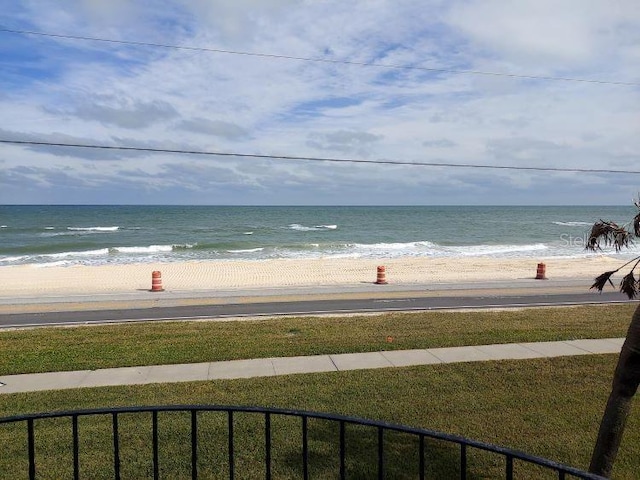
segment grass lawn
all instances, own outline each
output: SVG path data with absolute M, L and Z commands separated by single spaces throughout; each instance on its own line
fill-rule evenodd
M 0 331 L 0 374 L 11 374 L 90 369 L 142 365 L 207 362 L 238 359 L 376 351 L 518 342 L 563 340 L 585 338 L 621 337 L 625 335 L 635 304 L 494 311 L 396 313 L 371 316 L 321 318 L 285 318 L 250 321 L 213 322 L 156 322 L 115 325 Z M 394 337 L 392 344 L 386 341 L 388 336 Z
M 85 389 L 0 396 L 0 415 L 108 406 L 188 404 L 259 405 L 339 413 L 459 434 L 474 439 L 503 445 L 581 468 L 586 468 L 604 407 L 616 359 L 616 355 L 591 355 L 565 358 L 472 363 L 342 372 L 208 382 Z M 36 451 L 45 457 L 38 464 L 47 478 L 70 478 L 70 423 L 52 422 L 38 425 Z M 161 441 L 165 448 L 161 463 L 168 478 L 184 478 L 189 457 L 188 416 L 166 413 L 161 420 Z M 81 420 L 81 445 L 93 452 L 80 457 L 85 478 L 107 478 L 110 455 L 109 418 L 101 422 Z M 149 417 L 129 418 L 119 429 L 124 439 L 123 452 L 130 478 L 147 477 L 151 456 L 148 445 L 151 428 Z M 637 479 L 640 468 L 640 413 L 631 415 L 613 478 Z M 236 444 L 246 470 L 237 478 L 263 478 L 262 466 L 249 460 L 251 451 L 259 451 L 260 426 L 250 423 L 247 427 L 237 429 Z M 24 455 L 26 442 L 24 431 L 0 428 L 0 441 L 4 446 L 0 458 L 0 478 L 13 478 L 10 467 Z M 338 436 L 327 427 L 320 427 L 321 433 L 312 436 L 316 442 L 317 456 L 325 459 L 315 471 L 323 472 L 314 478 L 335 478 L 336 452 L 328 452 Z M 219 478 L 224 475 L 225 442 L 212 434 L 211 441 L 203 440 L 204 447 L 217 450 L 201 454 L 210 459 L 199 478 Z M 470 478 L 496 478 L 503 468 L 487 455 L 472 456 Z M 439 469 L 455 461 L 456 452 L 443 448 L 427 451 L 434 469 L 432 478 L 455 478 Z M 296 446 L 289 446 L 299 435 L 299 425 L 273 421 L 279 430 L 273 441 L 274 445 L 287 445 L 286 451 L 295 451 Z M 416 448 L 399 443 L 399 463 L 388 462 L 394 478 L 416 478 L 404 470 Z M 284 461 L 274 478 L 300 478 L 300 472 Z M 224 431 L 224 420 L 213 418 L 200 423 L 212 423 L 209 432 Z M 518 478 L 548 478 L 529 472 Z M 354 478 L 368 478 L 364 472 Z M 211 466 L 218 465 L 222 472 Z
M 338 413 L 443 431 L 520 450 L 586 469 L 610 386 L 617 355 L 592 355 L 565 358 L 469 363 L 203 382 L 85 389 L 0 395 L 0 416 L 71 409 L 139 405 L 190 404 L 258 405 Z M 152 323 L 0 332 L 0 371 L 4 374 L 148 364 L 195 362 L 231 359 L 498 343 L 624 336 L 635 304 L 492 312 L 435 312 L 340 318 L 290 318 L 244 322 Z M 71 431 L 68 421 L 36 422 L 37 465 L 43 479 L 71 477 Z M 188 415 L 167 413 L 160 416 L 160 461 L 162 478 L 187 478 L 190 455 Z M 81 478 L 112 478 L 109 418 L 80 419 Z M 130 415 L 121 420 L 123 478 L 151 478 L 150 419 L 148 415 Z M 210 414 L 200 417 L 200 478 L 227 478 L 225 418 Z M 236 478 L 263 478 L 263 427 L 257 419 L 239 416 L 236 428 Z M 300 478 L 299 423 L 274 418 L 274 478 Z M 311 478 L 337 478 L 337 432 L 333 425 L 310 423 Z M 0 479 L 16 479 L 14 467 L 25 467 L 26 437 L 25 430 L 0 425 Z M 348 464 L 350 478 L 371 478 L 375 469 L 375 435 L 357 430 L 348 432 L 348 450 L 355 454 Z M 631 415 L 613 478 L 637 479 L 640 468 L 640 415 Z M 388 440 L 393 446 L 386 463 L 388 478 L 415 478 L 416 444 L 400 436 Z M 427 444 L 428 478 L 458 478 L 456 451 L 439 444 Z M 472 453 L 469 479 L 494 478 L 502 474 L 504 466 L 488 454 Z M 536 470 L 518 470 L 516 478 L 551 478 Z

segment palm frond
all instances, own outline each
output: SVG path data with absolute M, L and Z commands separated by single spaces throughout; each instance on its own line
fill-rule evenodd
M 612 271 L 607 271 L 595 278 L 594 284 L 589 289 L 596 289 L 601 292 L 608 281 L 615 289 L 615 287 L 611 280 L 611 276 L 617 272 L 617 270 Z
M 634 217 L 633 222 L 634 232 L 636 237 L 640 237 L 640 213 L 639 213 Z
M 638 283 L 634 275 L 632 270 L 626 275 L 622 278 L 620 285 L 620 291 L 628 296 L 629 299 L 632 299 L 636 297 L 638 293 Z
M 630 234 L 624 227 L 620 227 L 614 222 L 600 220 L 593 225 L 585 248 L 593 251 L 597 250 L 601 250 L 600 242 L 603 241 L 605 245 L 613 245 L 617 251 L 621 250 L 624 247 L 628 247 Z
M 629 232 L 622 228 L 620 228 L 614 233 L 613 243 L 615 247 L 616 251 L 620 251 L 624 247 L 628 247 L 629 245 L 630 236 Z

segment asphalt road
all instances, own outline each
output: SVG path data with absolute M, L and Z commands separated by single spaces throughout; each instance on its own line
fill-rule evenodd
M 369 313 L 374 312 L 507 308 L 615 303 L 625 303 L 630 301 L 626 297 L 618 292 L 594 293 L 529 294 L 523 295 L 506 294 L 470 295 L 417 296 L 407 291 L 406 296 L 400 295 L 393 298 L 344 298 L 307 300 L 250 302 L 198 305 L 158 306 L 146 308 L 120 308 L 73 311 L 45 311 L 25 313 L 0 313 L 0 329 L 62 325 L 75 325 L 129 322 L 179 320 L 222 319 L 250 317 L 265 317 L 278 316 Z

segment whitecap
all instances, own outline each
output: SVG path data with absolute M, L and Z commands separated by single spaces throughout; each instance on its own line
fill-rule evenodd
M 61 236 L 76 236 L 80 233 L 79 232 L 69 231 L 49 231 L 45 232 L 42 232 L 38 235 L 45 238 Z M 92 233 L 90 232 L 82 232 L 85 233 Z
M 33 267 L 38 268 L 44 268 L 51 267 L 64 266 L 69 264 L 69 262 L 67 261 L 62 260 L 58 261 L 44 263 L 32 264 Z
M 300 231 L 314 231 L 319 229 L 316 227 L 309 227 L 298 224 L 291 224 L 287 227 L 293 230 Z
M 144 247 L 145 246 L 122 247 L 114 247 L 113 251 L 120 253 L 148 253 L 169 252 L 173 250 L 173 245 L 151 245 Z
M 105 227 L 100 226 L 96 227 L 67 227 L 67 230 L 73 231 L 96 232 L 110 232 L 119 230 L 120 226 L 113 226 Z
M 25 259 L 29 257 L 25 255 L 21 255 L 23 256 L 14 256 L 4 257 L 0 258 L 0 262 L 17 262 Z
M 44 254 L 40 256 L 44 257 L 58 258 L 71 257 L 94 256 L 107 255 L 110 253 L 108 247 L 103 249 L 92 250 L 84 251 L 72 251 L 55 253 L 49 254 Z
M 568 222 L 554 221 L 553 224 L 561 226 L 589 226 L 593 225 L 592 223 L 579 221 L 570 221 Z
M 226 249 L 227 253 L 253 253 L 261 251 L 265 250 L 264 249 L 263 247 L 257 247 L 259 248 L 247 249 L 227 250 Z
M 421 242 L 409 242 L 407 243 L 388 243 L 366 244 L 354 244 L 355 247 L 368 249 L 375 250 L 392 250 L 396 251 L 400 250 L 413 249 L 424 244 Z
M 548 246 L 543 243 L 519 245 L 504 244 L 500 245 L 455 245 L 451 246 L 441 245 L 427 241 L 417 241 L 419 242 L 363 244 L 347 244 L 342 247 L 348 251 L 341 251 L 331 252 L 332 256 L 338 255 L 343 256 L 356 255 L 363 258 L 372 257 L 387 257 L 391 258 L 404 257 L 445 257 L 502 256 L 525 255 L 548 250 Z
M 549 248 L 544 244 L 539 243 L 535 244 L 515 245 L 479 245 L 465 246 L 447 247 L 448 250 L 462 256 L 490 256 L 539 251 L 546 250 Z
M 287 228 L 298 231 L 315 231 L 330 230 L 334 230 L 339 227 L 336 225 L 317 225 L 312 227 L 306 226 L 299 224 L 290 224 Z
M 388 243 L 364 244 L 348 244 L 344 245 L 345 249 L 350 250 L 358 257 L 366 258 L 369 257 L 401 257 L 405 256 L 414 257 L 421 257 L 442 254 L 442 248 L 435 244 L 427 241 L 420 242 Z M 346 252 L 334 252 L 342 255 Z
M 192 249 L 196 247 L 198 245 L 196 244 L 174 244 L 173 246 L 172 244 L 172 249 L 179 249 L 177 250 L 186 249 Z
M 59 260 L 54 262 L 40 263 L 34 263 L 30 265 L 33 267 L 38 268 L 59 267 L 64 267 L 65 265 L 69 265 L 72 263 L 67 260 Z

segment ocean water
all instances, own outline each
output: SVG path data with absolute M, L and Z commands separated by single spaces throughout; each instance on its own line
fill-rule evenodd
M 408 206 L 404 207 L 322 206 L 31 206 L 0 206 L 0 266 L 27 264 L 42 266 L 92 265 L 207 260 L 262 260 L 282 258 L 367 258 L 424 257 L 579 257 L 593 255 L 584 249 L 591 225 L 599 219 L 611 220 L 624 225 L 638 212 L 634 206 L 544 206 Z M 611 249 L 607 253 L 625 258 L 640 254 L 638 245 L 617 254 Z

